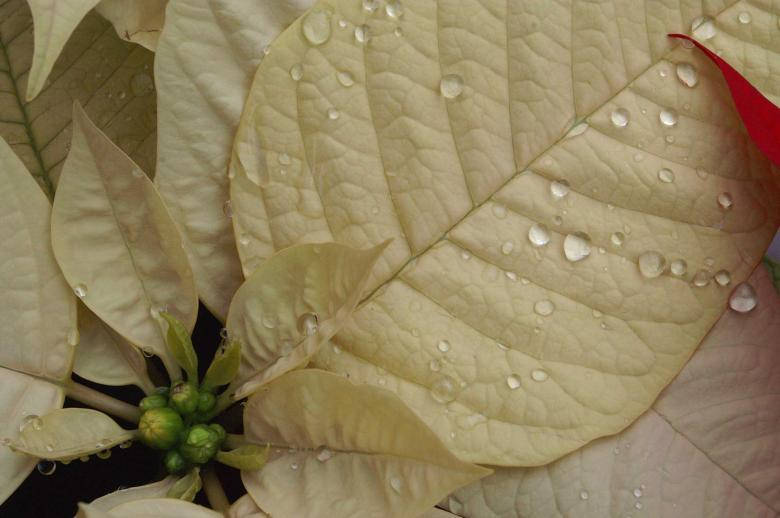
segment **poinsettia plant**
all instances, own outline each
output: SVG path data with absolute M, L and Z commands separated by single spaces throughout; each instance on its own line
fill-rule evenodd
M 4 376 L 33 395 L 9 419 L 8 445 L 39 458 L 68 459 L 136 439 L 156 449 L 171 476 L 147 486 L 123 490 L 81 507 L 84 516 L 209 515 L 212 511 L 166 497 L 193 498 L 202 481 L 214 509 L 229 509 L 210 466 L 218 460 L 240 468 L 248 494 L 228 511 L 237 517 L 268 512 L 274 516 L 416 516 L 437 504 L 460 516 L 680 514 L 694 516 L 770 515 L 780 509 L 770 468 L 756 458 L 776 445 L 779 413 L 765 404 L 778 380 L 771 369 L 750 374 L 752 362 L 772 365 L 778 298 L 759 262 L 778 225 L 778 182 L 769 135 L 780 91 L 770 75 L 778 41 L 761 35 L 778 24 L 771 5 L 736 3 L 665 9 L 646 1 L 630 0 L 604 10 L 576 0 L 564 5 L 520 1 L 503 4 L 406 0 L 257 1 L 177 0 L 166 2 L 104 2 L 97 7 L 125 38 L 156 49 L 157 153 L 154 183 L 76 107 L 70 148 L 59 179 L 46 175 L 45 156 L 38 153 L 44 185 L 55 195 L 53 210 L 8 147 L 3 147 L 9 227 L 33 238 L 13 247 L 5 276 L 26 279 L 1 321 L 14 331 L 0 353 Z M 44 2 L 31 2 L 37 46 L 27 93 L 40 92 L 57 55 L 90 3 L 61 18 Z M 199 299 L 226 325 L 225 343 L 204 379 L 197 379 L 197 352 L 189 342 Z M 763 101 L 732 100 L 726 84 L 704 54 L 666 35 L 688 33 L 754 82 Z M 148 394 L 135 408 L 67 380 L 73 363 L 75 373 L 101 384 L 136 384 Z M 138 425 L 130 431 L 91 409 L 61 409 L 63 393 Z M 248 396 L 241 429 L 223 430 L 220 413 Z M 8 492 L 30 471 L 32 461 L 8 453 Z M 668 488 L 691 475 L 711 481 L 679 498 Z M 157 394 L 146 368 L 155 355 L 168 374 Z M 489 472 L 470 463 L 502 467 L 492 476 L 443 497 Z M 760 407 L 758 425 L 742 403 Z M 701 503 L 716 492 L 717 510 Z M 766 107 L 746 118 L 745 108 Z M 745 376 L 728 375 L 745 364 Z

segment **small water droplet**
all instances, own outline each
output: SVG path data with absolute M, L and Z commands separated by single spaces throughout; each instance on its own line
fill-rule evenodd
M 669 135 L 665 136 L 665 141 L 669 144 L 671 144 L 675 142 L 675 137 L 672 135 Z
M 142 348 L 141 351 L 143 356 L 147 358 L 150 358 L 154 356 L 154 355 L 151 349 L 147 348 Z
M 616 446 L 616 447 L 613 448 L 613 454 L 615 455 L 619 455 L 620 453 L 620 448 Z
M 565 180 L 551 182 L 550 187 L 550 191 L 553 198 L 557 200 L 561 200 L 569 194 L 570 190 L 569 183 Z
M 514 282 L 518 280 L 517 274 L 516 273 L 511 271 L 507 271 L 506 273 L 505 271 L 505 275 L 509 280 Z
M 366 25 L 355 26 L 354 35 L 355 39 L 358 43 L 365 44 L 369 41 L 371 37 L 370 32 L 370 28 Z
M 566 259 L 572 262 L 576 262 L 584 259 L 590 255 L 591 252 L 590 237 L 583 233 L 578 233 L 574 234 L 568 234 L 564 240 L 563 246 Z
M 512 374 L 512 375 L 507 376 L 506 381 L 508 387 L 512 390 L 518 389 L 521 385 L 521 383 L 520 378 L 516 375 Z
M 395 36 L 400 38 L 403 34 L 403 29 L 400 27 L 396 27 L 393 32 L 393 33 Z
M 710 281 L 710 277 L 709 273 L 704 270 L 700 270 L 693 276 L 692 283 L 697 287 L 704 287 L 708 285 Z
M 119 95 L 118 93 L 118 97 L 121 101 L 122 100 L 126 98 L 126 92 L 122 91 L 120 91 Z
M 467 261 L 471 259 L 471 254 L 467 251 L 462 251 L 461 253 L 461 257 L 462 259 Z
M 250 243 L 250 238 L 248 233 L 244 232 L 240 234 L 238 241 L 242 246 L 248 246 Z
M 333 457 L 334 453 L 326 447 L 322 446 L 319 449 L 317 453 L 316 458 L 319 462 L 326 462 Z
M 353 76 L 350 72 L 346 71 L 341 71 L 337 73 L 337 79 L 340 84 L 345 87 L 350 87 L 354 85 L 355 81 Z
M 440 403 L 448 403 L 454 400 L 457 394 L 457 385 L 454 379 L 448 376 L 444 375 L 436 379 L 431 386 L 431 394 L 434 399 Z
M 728 271 L 724 269 L 719 271 L 715 273 L 714 278 L 717 284 L 721 286 L 728 286 L 731 282 L 731 276 Z
M 745 11 L 743 11 L 739 13 L 738 17 L 738 21 L 742 24 L 748 24 L 752 21 L 752 17 L 750 13 Z
M 629 123 L 630 119 L 630 115 L 628 111 L 624 108 L 618 108 L 611 113 L 611 120 L 613 125 L 617 127 L 622 128 L 626 127 Z
M 647 278 L 656 278 L 663 274 L 666 267 L 666 259 L 660 252 L 654 251 L 645 251 L 638 258 L 638 267 L 641 275 Z
M 440 361 L 436 359 L 432 359 L 429 363 L 429 369 L 433 372 L 438 372 L 440 371 L 442 366 Z
M 589 496 L 589 495 L 588 491 L 584 490 L 583 489 L 580 493 L 580 499 L 583 500 L 588 500 Z
M 338 26 L 343 29 L 347 28 L 348 27 L 348 23 L 347 20 L 343 19 L 340 19 L 338 22 Z
M 717 197 L 717 202 L 721 209 L 725 211 L 726 210 L 730 210 L 733 206 L 733 199 L 731 194 L 727 192 L 722 192 Z
M 327 42 L 331 35 L 331 16 L 329 12 L 325 10 L 320 10 L 316 9 L 311 11 L 303 18 L 302 25 L 302 31 L 304 36 L 308 43 L 314 46 L 322 45 L 323 43 Z
M 683 259 L 676 259 L 671 262 L 670 266 L 670 270 L 674 275 L 679 276 L 684 276 L 687 272 L 687 262 Z
M 625 241 L 625 235 L 621 232 L 615 232 L 610 235 L 610 240 L 613 245 L 617 247 L 622 247 Z
M 549 376 L 548 375 L 546 371 L 539 369 L 534 369 L 531 373 L 531 378 L 535 381 L 541 382 L 547 380 Z
M 637 162 L 638 163 L 643 161 L 645 157 L 644 156 L 644 155 L 640 153 L 636 153 L 633 158 L 635 162 Z
M 312 336 L 317 333 L 318 329 L 318 315 L 312 312 L 308 312 L 301 315 L 298 320 L 297 324 L 298 330 L 302 335 L 307 336 Z
M 456 98 L 462 94 L 464 84 L 462 76 L 455 74 L 449 74 L 442 77 L 440 84 L 440 91 L 443 97 L 450 99 Z
M 639 498 L 643 496 L 643 493 L 641 489 L 639 488 L 635 488 L 633 491 L 633 495 L 637 498 Z
M 555 308 L 554 304 L 550 300 L 544 299 L 546 300 L 537 301 L 534 305 L 534 310 L 538 315 L 545 316 L 549 316 L 554 312 Z
M 87 294 L 88 290 L 86 285 L 82 283 L 81 283 L 74 285 L 73 290 L 76 296 L 80 298 L 84 298 Z
M 658 178 L 661 182 L 666 183 L 670 183 L 674 182 L 675 178 L 674 172 L 667 168 L 663 168 L 658 171 Z
M 389 478 L 389 483 L 391 487 L 396 493 L 400 494 L 402 489 L 403 484 L 401 478 L 394 476 Z
M 445 353 L 449 352 L 451 348 L 451 344 L 446 340 L 440 340 L 437 344 L 437 348 L 440 352 Z
M 637 510 L 641 510 L 643 508 L 643 504 L 640 502 L 636 502 L 634 506 Z
M 501 249 L 501 253 L 505 255 L 510 255 L 514 248 L 514 245 L 512 241 L 507 241 L 502 244 Z
M 399 18 L 403 16 L 403 6 L 400 1 L 396 0 L 389 0 L 385 7 L 386 14 L 391 18 Z
M 291 77 L 294 81 L 299 81 L 302 79 L 303 75 L 303 66 L 300 64 L 296 64 L 291 67 L 289 72 Z
M 717 31 L 713 20 L 707 16 L 701 16 L 693 19 L 691 26 L 691 31 L 693 36 L 700 41 L 705 41 L 710 39 L 716 35 Z
M 585 122 L 581 122 L 572 128 L 567 135 L 567 138 L 572 138 L 581 135 L 589 129 L 589 124 Z
M 291 463 L 290 464 L 290 469 L 294 471 L 298 469 L 299 466 L 297 462 L 293 462 Z
M 97 457 L 104 460 L 110 458 L 111 454 L 111 450 L 110 449 L 106 449 L 98 452 L 96 454 Z
M 678 113 L 675 109 L 671 108 L 664 108 L 659 114 L 659 119 L 662 124 L 667 127 L 674 127 L 678 122 Z
M 521 277 L 520 281 L 522 285 L 527 285 L 531 282 L 530 281 L 529 279 L 525 277 Z
M 36 469 L 41 475 L 48 476 L 52 475 L 56 469 L 56 463 L 52 461 L 48 460 L 43 460 L 37 463 Z
M 692 88 L 696 86 L 698 82 L 698 74 L 696 68 L 691 64 L 686 62 L 682 62 L 677 64 L 676 69 L 676 73 L 678 78 L 681 83 L 690 88 Z
M 379 7 L 381 2 L 379 1 L 381 0 L 362 0 L 362 3 L 363 9 L 370 13 L 374 13 Z
M 758 302 L 758 297 L 756 292 L 752 285 L 746 282 L 744 282 L 737 285 L 732 292 L 729 299 L 729 307 L 733 310 L 740 313 L 745 313 L 749 312 L 755 308 Z
M 503 205 L 498 204 L 494 204 L 492 207 L 492 212 L 495 217 L 499 219 L 503 219 L 506 218 L 507 214 L 507 210 L 505 206 Z
M 336 120 L 340 118 L 340 112 L 335 108 L 332 107 L 327 110 L 327 115 L 330 120 Z

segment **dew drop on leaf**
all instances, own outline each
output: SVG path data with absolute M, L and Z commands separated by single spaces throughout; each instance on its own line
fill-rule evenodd
M 98 452 L 96 454 L 97 457 L 104 460 L 110 458 L 111 454 L 111 450 L 110 449 L 106 449 Z
M 294 64 L 290 69 L 290 74 L 291 78 L 295 81 L 299 81 L 302 79 L 303 75 L 303 68 L 301 64 Z
M 666 267 L 666 259 L 660 252 L 654 251 L 646 251 L 641 254 L 638 259 L 638 267 L 641 274 L 647 278 L 657 278 L 663 273 Z
M 739 13 L 738 17 L 738 21 L 742 24 L 748 24 L 752 21 L 752 17 L 750 13 L 745 11 L 743 11 Z
M 439 372 L 441 369 L 441 363 L 440 361 L 436 359 L 432 359 L 429 363 L 429 369 L 433 372 Z
M 431 386 L 431 394 L 434 399 L 440 403 L 448 403 L 454 400 L 457 394 L 457 384 L 451 377 L 444 375 L 436 379 Z
M 563 244 L 564 252 L 566 259 L 572 262 L 577 262 L 589 256 L 591 252 L 590 238 L 585 233 L 567 234 Z
M 386 14 L 391 18 L 399 18 L 403 16 L 403 7 L 402 3 L 398 0 L 389 0 L 385 7 Z
M 507 214 L 507 210 L 505 206 L 503 205 L 498 204 L 494 204 L 492 207 L 492 212 L 495 217 L 499 219 L 503 219 L 506 218 Z
M 642 497 L 643 493 L 641 489 L 642 488 L 635 488 L 633 491 L 633 495 L 637 498 L 638 498 Z
M 625 235 L 621 232 L 615 232 L 610 236 L 610 240 L 613 245 L 617 247 L 622 247 L 625 241 Z
M 332 107 L 327 110 L 327 115 L 330 120 L 338 120 L 340 117 L 340 112 L 335 108 Z
M 717 202 L 721 209 L 725 211 L 726 210 L 730 210 L 733 206 L 733 199 L 730 193 L 726 192 L 722 192 L 717 197 Z
M 509 389 L 514 390 L 520 387 L 521 386 L 521 382 L 519 377 L 513 374 L 508 376 L 507 375 L 506 382 Z
M 380 0 L 362 0 L 362 3 L 363 9 L 370 13 L 373 13 L 379 8 L 380 4 Z
M 80 339 L 80 334 L 78 328 L 74 327 L 75 328 L 70 329 L 67 334 L 66 341 L 68 345 L 73 346 L 78 346 Z
M 546 300 L 537 301 L 534 306 L 534 310 L 538 315 L 543 316 L 549 316 L 554 312 L 555 308 L 554 304 L 550 300 Z
M 687 262 L 682 259 L 676 259 L 671 262 L 670 266 L 670 270 L 674 275 L 679 276 L 684 276 L 687 272 Z
M 676 74 L 680 82 L 686 86 L 692 88 L 696 86 L 698 82 L 698 74 L 696 68 L 692 64 L 685 62 L 681 62 L 676 65 Z
M 550 187 L 550 192 L 554 199 L 559 200 L 565 198 L 569 194 L 570 188 L 569 183 L 565 180 L 560 180 L 551 182 Z
M 546 380 L 548 379 L 548 375 L 546 371 L 539 369 L 534 369 L 531 373 L 531 378 L 535 381 L 541 382 Z
M 693 19 L 691 26 L 691 34 L 697 39 L 701 41 L 705 41 L 710 39 L 716 35 L 717 32 L 713 19 L 707 16 L 701 16 Z
M 667 168 L 663 168 L 658 171 L 658 178 L 661 182 L 666 183 L 670 183 L 674 182 L 675 178 L 674 172 Z
M 726 270 L 720 270 L 714 274 L 714 278 L 717 284 L 724 287 L 729 285 L 731 282 L 731 277 L 730 273 Z
M 708 285 L 710 281 L 710 277 L 709 273 L 704 270 L 700 270 L 693 276 L 692 283 L 697 287 L 704 287 Z
M 463 79 L 460 75 L 454 74 L 449 74 L 442 77 L 440 84 L 440 91 L 443 97 L 450 99 L 454 99 L 461 95 L 463 88 Z
M 56 463 L 52 461 L 48 460 L 43 460 L 37 463 L 36 469 L 39 473 L 46 476 L 50 476 L 55 472 L 56 468 Z
M 674 127 L 678 122 L 678 114 L 676 110 L 672 108 L 664 108 L 659 114 L 659 119 L 662 124 L 667 127 Z
M 514 248 L 514 245 L 512 241 L 507 241 L 502 244 L 501 249 L 501 253 L 505 255 L 510 255 Z
M 532 245 L 539 247 L 543 246 L 549 243 L 550 239 L 550 233 L 546 225 L 538 223 L 534 223 L 530 228 L 528 232 L 528 238 Z
M 583 500 L 587 500 L 589 499 L 589 495 L 588 491 L 584 490 L 583 489 L 580 493 L 580 499 Z
M 628 111 L 624 108 L 618 108 L 612 112 L 610 118 L 613 125 L 617 127 L 622 128 L 626 127 L 629 123 L 630 119 L 630 115 Z
M 337 73 L 337 79 L 340 84 L 345 87 L 350 87 L 354 85 L 355 81 L 353 76 L 350 72 L 346 71 L 341 71 Z
M 389 483 L 391 487 L 396 493 L 400 494 L 403 486 L 403 483 L 400 477 L 393 476 L 391 477 L 390 478 Z
M 302 22 L 302 31 L 305 38 L 310 45 L 315 46 L 321 45 L 328 41 L 331 35 L 331 17 L 330 13 L 324 10 L 311 10 L 304 18 Z
M 321 462 L 326 462 L 334 456 L 333 452 L 326 447 L 322 446 L 317 452 L 316 459 Z
M 290 469 L 293 470 L 297 470 L 299 466 L 297 462 L 292 462 L 290 465 Z
M 440 340 L 437 345 L 437 349 L 441 352 L 443 353 L 447 353 L 451 348 L 449 341 L 445 340 Z
M 370 28 L 366 25 L 355 26 L 354 34 L 355 40 L 360 43 L 363 44 L 367 43 L 370 39 Z
M 318 329 L 318 316 L 316 313 L 308 312 L 301 315 L 298 320 L 297 326 L 300 333 L 305 336 L 311 336 L 317 333 Z
M 82 283 L 81 283 L 74 285 L 73 290 L 76 296 L 80 298 L 84 298 L 87 294 L 88 290 L 86 285 Z
M 755 308 L 758 302 L 758 296 L 753 286 L 748 283 L 744 282 L 737 285 L 730 296 L 729 301 L 729 307 L 733 310 L 740 313 L 745 313 L 749 312 Z

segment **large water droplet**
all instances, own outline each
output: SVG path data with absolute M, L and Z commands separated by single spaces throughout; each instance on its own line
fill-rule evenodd
M 48 460 L 43 460 L 37 463 L 36 469 L 41 475 L 50 476 L 55 472 L 56 468 L 56 463 L 52 461 Z
M 76 296 L 80 298 L 84 298 L 87 294 L 88 290 L 86 285 L 82 283 L 81 283 L 74 285 L 73 290 Z
M 717 32 L 714 22 L 709 16 L 701 16 L 694 19 L 691 25 L 691 31 L 693 36 L 700 41 L 708 40 L 715 36 Z
M 130 88 L 133 94 L 138 97 L 146 95 L 150 93 L 154 90 L 154 83 L 152 77 L 145 73 L 140 73 L 132 76 L 130 83 Z
M 437 348 L 440 352 L 445 353 L 449 352 L 451 348 L 451 345 L 449 341 L 445 340 L 440 340 L 437 345 Z
M 687 272 L 687 262 L 683 259 L 677 259 L 672 261 L 670 265 L 670 270 L 674 275 L 679 276 L 684 276 Z
M 317 46 L 327 42 L 331 34 L 331 16 L 329 12 L 324 10 L 312 10 L 303 18 L 302 25 L 302 31 L 305 38 L 312 46 Z
M 294 64 L 290 69 L 290 74 L 291 78 L 295 81 L 299 81 L 302 79 L 303 75 L 303 68 L 301 64 Z
M 346 87 L 350 87 L 354 85 L 355 81 L 353 76 L 350 72 L 346 71 L 341 71 L 337 73 L 337 79 L 342 86 Z
M 568 261 L 575 262 L 584 259 L 590 255 L 591 251 L 590 238 L 584 233 L 568 234 L 563 242 L 564 254 Z
M 555 308 L 554 304 L 550 300 L 544 299 L 546 300 L 537 301 L 534 306 L 534 310 L 538 315 L 545 316 L 549 316 L 554 312 Z
M 457 383 L 450 376 L 443 375 L 436 379 L 431 386 L 431 394 L 434 399 L 440 403 L 448 403 L 454 400 L 457 394 Z
M 531 378 L 535 381 L 541 382 L 547 380 L 549 376 L 548 375 L 546 371 L 539 369 L 534 369 L 531 373 Z
M 690 88 L 692 88 L 696 86 L 698 82 L 698 74 L 696 68 L 691 64 L 686 62 L 682 62 L 677 64 L 676 68 L 676 72 L 677 76 L 681 83 Z
M 730 210 L 733 206 L 733 198 L 731 194 L 727 192 L 722 192 L 717 197 L 717 202 L 722 210 Z
M 512 375 L 507 376 L 506 381 L 508 387 L 512 390 L 518 389 L 521 385 L 521 381 L 519 377 L 516 375 L 512 374 Z
M 550 187 L 550 191 L 552 196 L 557 200 L 563 199 L 565 197 L 569 194 L 570 188 L 569 183 L 565 180 L 551 182 Z
M 391 487 L 396 493 L 400 494 L 402 489 L 403 483 L 401 479 L 401 478 L 394 476 L 389 478 L 389 483 Z
M 667 127 L 671 127 L 675 126 L 678 122 L 678 113 L 675 109 L 671 108 L 664 108 L 659 114 L 659 119 L 662 124 Z
M 658 171 L 658 178 L 661 182 L 666 183 L 670 183 L 674 182 L 675 178 L 674 172 L 667 168 L 663 168 Z
M 538 247 L 543 246 L 549 243 L 550 239 L 550 233 L 546 225 L 538 223 L 534 223 L 530 228 L 528 232 L 528 239 L 533 245 Z
M 399 18 L 403 16 L 403 6 L 400 1 L 396 0 L 389 0 L 385 6 L 385 10 L 387 15 L 392 18 Z
M 638 259 L 638 265 L 640 273 L 647 278 L 656 278 L 663 274 L 666 267 L 666 259 L 660 252 L 654 251 L 646 251 L 641 254 Z
M 507 241 L 502 244 L 501 249 L 501 253 L 505 255 L 510 255 L 514 248 L 514 245 L 512 241 Z
M 367 43 L 371 37 L 370 32 L 370 28 L 366 25 L 355 26 L 354 32 L 354 36 L 356 41 L 362 44 Z
M 699 270 L 693 277 L 692 282 L 696 287 L 704 287 L 708 285 L 710 281 L 710 275 L 707 271 L 703 270 Z
M 300 316 L 297 323 L 298 331 L 305 336 L 312 336 L 317 333 L 318 329 L 318 314 L 311 312 L 307 312 Z
M 752 17 L 750 13 L 746 11 L 743 11 L 739 13 L 738 17 L 738 21 L 742 24 L 748 24 L 752 21 Z
M 618 108 L 611 113 L 611 120 L 614 126 L 622 128 L 628 126 L 630 119 L 630 115 L 628 111 L 624 108 Z
M 622 247 L 625 241 L 625 235 L 621 232 L 613 232 L 615 233 L 611 234 L 610 240 L 613 245 L 617 247 Z
M 460 75 L 454 74 L 449 74 L 442 77 L 440 84 L 440 91 L 443 97 L 450 99 L 454 99 L 461 95 L 464 86 L 463 79 Z
M 744 282 L 737 285 L 730 296 L 729 301 L 729 306 L 731 309 L 740 313 L 745 313 L 749 312 L 755 308 L 758 302 L 758 296 L 753 286 L 748 283 Z
M 731 275 L 727 270 L 723 269 L 715 273 L 714 278 L 717 284 L 725 287 L 731 283 Z

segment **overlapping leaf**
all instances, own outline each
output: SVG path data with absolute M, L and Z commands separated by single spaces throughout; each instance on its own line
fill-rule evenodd
M 700 30 L 760 87 L 776 91 L 770 70 L 750 64 L 770 62 L 780 40 L 759 36 L 777 22 L 767 3 L 733 2 L 662 7 L 653 1 L 623 0 L 606 5 L 583 2 L 501 2 L 404 0 L 373 11 L 349 0 L 323 1 L 282 35 L 260 65 L 240 125 L 231 162 L 233 212 L 244 265 L 253 264 L 275 250 L 303 242 L 331 240 L 362 247 L 393 237 L 371 284 L 381 288 L 354 313 L 353 320 L 314 360 L 314 364 L 396 392 L 461 459 L 503 465 L 542 465 L 603 435 L 617 433 L 643 413 L 680 369 L 722 311 L 732 285 L 748 277 L 778 225 L 776 175 L 744 131 L 719 74 L 704 57 L 667 38 L 669 32 Z M 676 268 L 640 273 L 639 256 L 656 250 Z M 586 233 L 590 255 L 577 262 L 565 258 L 564 242 L 573 258 L 582 242 Z M 751 24 L 737 22 L 741 9 L 750 10 Z
M 119 505 L 124 503 L 142 499 L 157 498 L 165 498 L 170 488 L 176 483 L 177 478 L 173 476 L 169 476 L 161 480 L 150 484 L 125 489 L 121 489 L 98 498 L 89 503 L 90 507 L 100 510 L 107 511 Z
M 167 0 L 101 0 L 95 10 L 111 22 L 114 26 L 119 37 L 125 40 L 140 44 L 152 51 L 156 50 L 158 40 L 164 24 Z
M 189 518 L 223 518 L 223 514 L 195 504 L 176 499 L 166 498 L 151 498 L 126 502 L 106 511 L 95 507 L 91 504 L 80 504 L 77 518 L 146 518 L 152 516 L 156 518 L 181 518 L 185 516 Z

